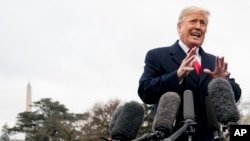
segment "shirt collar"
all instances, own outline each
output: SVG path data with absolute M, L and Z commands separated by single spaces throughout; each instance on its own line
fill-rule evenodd
M 187 46 L 188 45 L 185 45 L 180 39 L 178 43 L 185 53 L 187 53 L 189 49 Z M 196 54 L 199 55 L 199 48 L 196 49 Z

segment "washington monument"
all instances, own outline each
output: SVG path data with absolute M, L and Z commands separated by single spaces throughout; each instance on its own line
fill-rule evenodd
M 26 112 L 31 112 L 32 111 L 31 108 L 31 103 L 32 105 L 31 100 L 31 93 L 32 95 L 31 91 L 31 87 L 30 82 L 28 82 L 27 89 L 26 102 Z

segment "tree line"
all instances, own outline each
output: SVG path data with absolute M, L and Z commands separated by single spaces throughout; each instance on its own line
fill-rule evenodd
M 32 106 L 33 112 L 22 112 L 17 115 L 17 119 L 16 124 L 12 127 L 8 127 L 7 124 L 3 126 L 1 138 L 0 141 L 9 141 L 11 136 L 15 134 L 21 133 L 25 133 L 25 141 L 98 141 L 102 137 L 106 138 L 110 137 L 109 129 L 109 125 L 112 119 L 112 114 L 120 104 L 122 102 L 118 99 L 110 100 L 105 104 L 100 103 L 96 103 L 89 111 L 82 113 L 70 113 L 66 106 L 60 103 L 49 98 L 45 98 L 33 103 Z M 147 105 L 143 104 L 144 108 L 147 112 L 145 112 L 145 120 L 152 120 L 153 116 L 152 110 L 152 106 Z M 148 126 L 141 127 L 141 129 L 137 136 L 141 135 L 150 130 L 151 125 L 147 124 Z
M 48 98 L 44 98 L 35 102 L 31 105 L 33 110 L 32 112 L 22 112 L 17 115 L 17 119 L 16 123 L 14 127 L 10 127 L 6 124 L 2 127 L 2 131 L 0 141 L 10 141 L 10 136 L 20 133 L 25 133 L 25 141 L 99 141 L 101 137 L 107 138 L 111 136 L 109 132 L 109 126 L 114 112 L 121 103 L 119 99 L 109 100 L 106 104 L 98 103 L 94 104 L 92 108 L 88 111 L 83 113 L 70 113 L 66 106 L 57 101 L 53 101 L 52 99 Z M 140 129 L 138 133 L 138 137 L 142 135 L 151 131 L 153 119 L 153 105 L 142 104 L 144 108 L 145 112 L 144 118 L 144 122 Z M 238 104 L 238 108 L 241 114 L 241 119 L 238 121 L 242 124 L 250 124 L 250 112 L 248 107 L 250 106 L 250 102 L 241 102 Z

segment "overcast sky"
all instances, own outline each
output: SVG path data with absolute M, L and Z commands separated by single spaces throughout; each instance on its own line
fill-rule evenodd
M 141 102 L 137 94 L 138 82 L 143 70 L 145 54 L 150 49 L 162 46 L 167 46 L 173 44 L 178 38 L 176 27 L 177 19 L 180 12 L 185 6 L 194 5 L 206 8 L 211 12 L 207 35 L 203 47 L 206 51 L 219 56 L 224 56 L 229 65 L 229 70 L 231 74 L 241 86 L 242 90 L 242 95 L 246 99 L 250 92 L 250 88 L 248 84 L 250 79 L 249 72 L 249 47 L 248 43 L 250 38 L 250 22 L 249 18 L 250 8 L 250 1 L 246 1 L 242 2 L 234 0 L 210 0 L 208 1 L 202 0 L 126 0 L 43 0 L 39 1 L 29 0 L 2 0 L 0 3 L 0 92 L 1 96 L 0 101 L 0 129 L 6 122 L 10 127 L 15 124 L 17 114 L 25 110 L 26 98 L 26 88 L 29 81 L 32 88 L 32 101 L 38 101 L 42 98 L 50 98 L 63 104 L 68 108 L 70 112 L 82 113 L 90 109 L 95 103 L 100 102 L 104 103 L 111 99 L 119 99 L 123 101 L 135 100 Z

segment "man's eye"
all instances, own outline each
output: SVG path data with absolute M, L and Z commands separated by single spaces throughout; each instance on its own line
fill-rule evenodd
M 197 22 L 193 20 L 191 21 L 190 22 L 190 23 L 194 23 Z
M 200 22 L 201 25 L 206 25 L 206 22 Z

